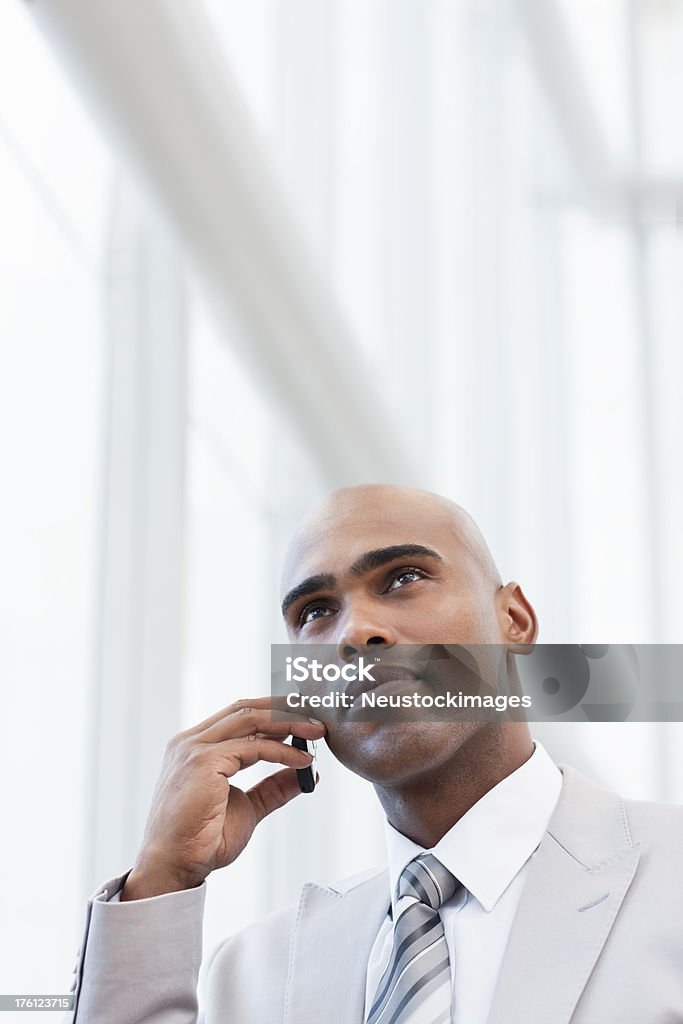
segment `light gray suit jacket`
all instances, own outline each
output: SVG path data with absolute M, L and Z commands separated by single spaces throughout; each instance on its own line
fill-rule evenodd
M 683 1019 L 683 813 L 682 807 L 627 801 L 589 781 L 573 769 L 562 765 L 563 785 L 556 809 L 529 871 L 495 991 L 488 1024 L 681 1024 Z M 366 967 L 371 947 L 388 908 L 387 874 L 381 870 L 326 888 L 306 884 L 297 906 L 276 913 L 221 943 L 207 964 L 204 1009 L 199 1019 L 196 990 L 201 957 L 201 932 L 205 887 L 154 899 L 122 904 L 107 903 L 106 890 L 90 900 L 86 935 L 76 968 L 76 1012 L 67 1016 L 75 1024 L 216 1024 L 362 1024 Z M 121 886 L 120 877 L 105 885 L 109 895 Z

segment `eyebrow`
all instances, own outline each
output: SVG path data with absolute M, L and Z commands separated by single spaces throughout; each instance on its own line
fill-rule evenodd
M 284 598 L 281 606 L 282 616 L 285 617 L 291 605 L 300 598 L 322 590 L 329 590 L 333 589 L 336 583 L 336 577 L 328 573 L 321 573 L 307 578 L 289 591 Z
M 420 544 L 404 544 L 380 548 L 364 553 L 351 565 L 350 570 L 352 574 L 360 576 L 399 558 L 422 557 L 429 557 L 443 563 L 441 556 L 432 549 Z
M 431 558 L 439 562 L 443 562 L 442 558 L 436 551 L 423 545 L 413 544 L 395 545 L 372 550 L 364 553 L 350 566 L 350 571 L 353 575 L 360 576 L 391 562 L 399 558 L 422 557 Z M 287 612 L 293 603 L 303 597 L 322 590 L 330 590 L 334 588 L 337 581 L 335 575 L 328 573 L 320 573 L 307 578 L 289 591 L 284 598 L 281 606 L 282 616 L 286 617 Z

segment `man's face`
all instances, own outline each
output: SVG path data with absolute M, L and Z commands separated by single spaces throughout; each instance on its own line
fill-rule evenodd
M 501 584 L 452 506 L 429 494 L 391 488 L 365 487 L 336 492 L 305 525 L 292 545 L 285 565 L 283 611 L 291 642 L 336 645 L 339 658 L 352 659 L 367 645 L 450 644 L 505 644 L 505 619 L 499 603 Z M 361 722 L 344 716 L 328 725 L 327 742 L 335 756 L 354 772 L 382 786 L 401 783 L 433 770 L 450 759 L 481 725 L 467 722 Z

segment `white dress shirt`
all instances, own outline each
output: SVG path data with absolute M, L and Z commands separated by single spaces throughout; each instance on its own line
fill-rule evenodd
M 545 833 L 560 793 L 562 781 L 561 773 L 542 746 L 537 743 L 530 759 L 481 798 L 430 851 L 464 886 L 440 910 L 449 954 L 453 986 L 452 1017 L 453 1024 L 486 1024 L 509 933 L 531 862 Z M 391 901 L 395 900 L 398 881 L 405 866 L 425 850 L 386 823 L 386 835 Z M 366 1010 L 372 1003 L 392 951 L 392 918 L 387 914 L 372 948 L 366 978 Z M 419 1005 L 410 1019 L 411 1024 L 422 1024 Z

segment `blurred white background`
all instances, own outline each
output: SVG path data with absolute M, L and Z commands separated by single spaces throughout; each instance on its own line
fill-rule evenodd
M 681 399 L 683 288 L 682 0 L 121 0 L 40 0 L 29 7 L 15 0 L 0 9 L 0 410 L 3 499 L 0 505 L 1 709 L 0 992 L 66 992 L 89 894 L 97 883 L 132 865 L 166 738 L 240 696 L 268 692 L 269 642 L 282 639 L 277 610 L 279 561 L 291 526 L 314 499 L 336 484 L 383 478 L 430 487 L 461 502 L 479 522 L 506 579 L 518 578 L 538 610 L 543 642 L 682 643 L 683 405 Z M 370 791 L 321 752 L 321 789 L 263 825 L 243 859 L 210 881 L 205 946 L 294 896 L 303 878 L 328 879 L 371 865 L 382 856 L 381 820 Z M 537 729 L 551 753 L 632 797 L 683 801 L 680 724 L 572 725 Z

